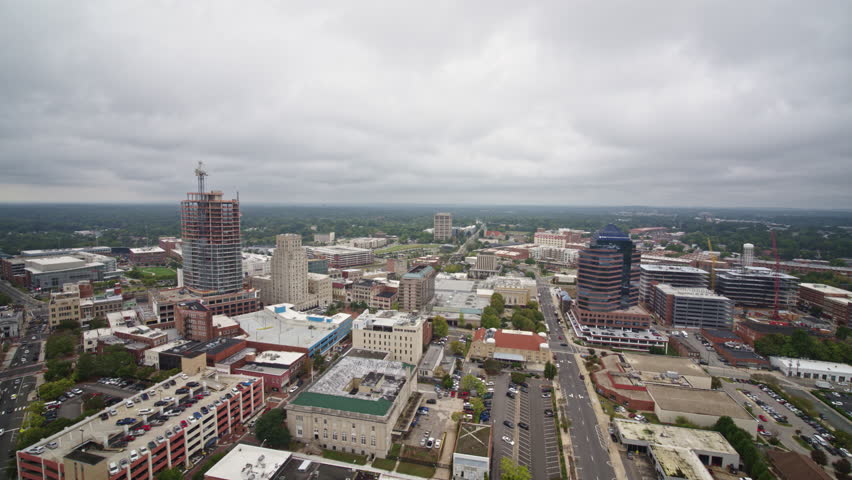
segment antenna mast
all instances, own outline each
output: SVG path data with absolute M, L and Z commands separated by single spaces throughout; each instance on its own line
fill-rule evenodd
M 205 192 L 205 177 L 208 175 L 204 167 L 203 162 L 199 161 L 196 169 L 195 170 L 195 174 L 198 179 L 198 192 L 201 193 Z

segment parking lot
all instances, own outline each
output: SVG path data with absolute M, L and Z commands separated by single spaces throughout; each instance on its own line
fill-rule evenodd
M 848 415 L 852 415 L 852 395 L 845 392 L 823 392 L 823 394 L 826 399 L 831 405 L 840 410 L 845 411 Z
M 804 436 L 812 439 L 814 434 L 826 435 L 828 431 L 813 419 L 795 409 L 792 405 L 788 406 L 781 403 L 758 386 L 747 383 L 733 383 L 723 382 L 723 386 L 740 404 L 749 405 L 755 415 L 765 430 L 778 438 L 785 446 L 801 453 L 808 454 L 809 450 L 801 445 L 794 439 L 796 430 L 800 430 Z M 832 462 L 844 455 L 831 448 L 827 449 L 823 448 L 829 456 L 829 461 Z M 777 416 L 786 416 L 787 423 L 791 426 L 782 425 Z M 767 421 L 759 418 L 761 414 Z M 801 418 L 796 413 L 802 414 Z M 774 412 L 776 417 L 771 416 Z
M 493 378 L 495 382 L 495 393 L 492 410 L 492 439 L 496 459 L 504 456 L 515 459 L 519 464 L 528 468 L 533 478 L 540 479 L 560 478 L 560 468 L 556 425 L 551 417 L 545 415 L 545 410 L 551 408 L 551 398 L 542 398 L 542 380 L 532 379 L 527 380 L 528 387 L 518 388 L 518 392 L 512 399 L 505 394 L 509 390 L 510 375 L 505 373 Z M 498 468 L 494 468 L 492 478 L 499 478 Z M 512 427 L 506 426 L 505 421 L 511 422 Z
M 418 390 L 422 393 L 422 401 L 420 406 L 428 408 L 428 413 L 417 415 L 417 425 L 413 427 L 403 442 L 408 445 L 425 448 L 429 439 L 432 438 L 434 443 L 440 439 L 440 443 L 437 447 L 433 442 L 432 448 L 439 448 L 438 453 L 446 447 L 452 449 L 452 445 L 446 446 L 445 441 L 445 433 L 455 429 L 455 423 L 452 419 L 452 412 L 461 412 L 463 403 L 462 399 L 446 397 L 439 399 L 433 389 L 422 388 Z M 437 400 L 434 404 L 426 403 L 430 399 Z

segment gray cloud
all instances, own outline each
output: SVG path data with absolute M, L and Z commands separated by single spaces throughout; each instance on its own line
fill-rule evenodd
M 0 201 L 178 201 L 193 185 L 192 169 L 198 160 L 209 164 L 211 186 L 227 191 L 239 190 L 243 202 L 375 202 L 771 206 L 852 208 L 852 5 L 840 0 L 815 6 L 804 2 L 435 2 L 346 2 L 317 8 L 311 3 L 245 5 L 231 2 L 26 2 L 0 6 Z

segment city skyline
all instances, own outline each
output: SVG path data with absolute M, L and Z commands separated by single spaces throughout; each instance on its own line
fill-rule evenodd
M 38 2 L 0 6 L 0 38 L 13 47 L 0 54 L 0 170 L 0 202 L 97 203 L 170 203 L 177 193 L 193 191 L 185 175 L 200 160 L 216 175 L 218 188 L 229 194 L 239 191 L 246 204 L 358 203 L 650 206 L 852 208 L 852 135 L 852 102 L 849 97 L 852 5 L 837 0 L 815 8 L 800 1 L 778 4 L 767 17 L 765 5 L 729 6 L 712 2 L 659 6 L 572 2 L 533 5 L 493 2 L 442 6 L 385 4 L 310 6 L 191 4 L 137 6 Z

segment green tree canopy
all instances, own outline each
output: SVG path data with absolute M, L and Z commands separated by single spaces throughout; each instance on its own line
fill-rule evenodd
M 462 377 L 460 384 L 462 391 L 466 391 L 471 392 L 476 391 L 478 396 L 483 396 L 486 392 L 486 386 L 482 380 L 471 374 L 469 374 Z
M 48 337 L 45 347 L 45 354 L 47 359 L 51 359 L 70 355 L 74 353 L 77 343 L 76 338 L 72 334 L 63 332 L 64 333 L 57 333 Z
M 286 448 L 290 442 L 290 433 L 284 423 L 284 410 L 280 408 L 276 408 L 262 415 L 258 420 L 255 427 L 256 436 L 259 440 L 264 441 L 267 446 L 274 448 Z
M 442 386 L 446 389 L 449 389 L 453 387 L 453 382 L 452 378 L 449 374 L 445 373 L 442 378 L 442 383 L 441 381 Z
M 501 478 L 504 480 L 531 480 L 532 476 L 527 468 L 518 464 L 508 457 L 502 457 L 500 463 Z
M 505 309 L 505 302 L 504 298 L 501 294 L 497 293 L 493 293 L 491 297 L 490 306 L 493 307 L 498 315 L 502 315 Z
M 45 383 L 38 387 L 38 392 L 40 399 L 48 401 L 54 400 L 63 394 L 64 392 L 69 390 L 74 387 L 75 383 L 73 379 L 69 378 L 65 378 L 57 381 Z
M 447 335 L 449 331 L 449 326 L 447 321 L 444 317 L 439 315 L 434 318 L 432 322 L 433 330 L 433 335 L 439 337 L 443 337 Z
M 548 380 L 552 380 L 556 377 L 557 373 L 557 369 L 556 365 L 549 361 L 547 361 L 544 368 L 544 375 Z
M 177 467 L 163 470 L 155 476 L 156 480 L 183 480 L 183 473 Z

